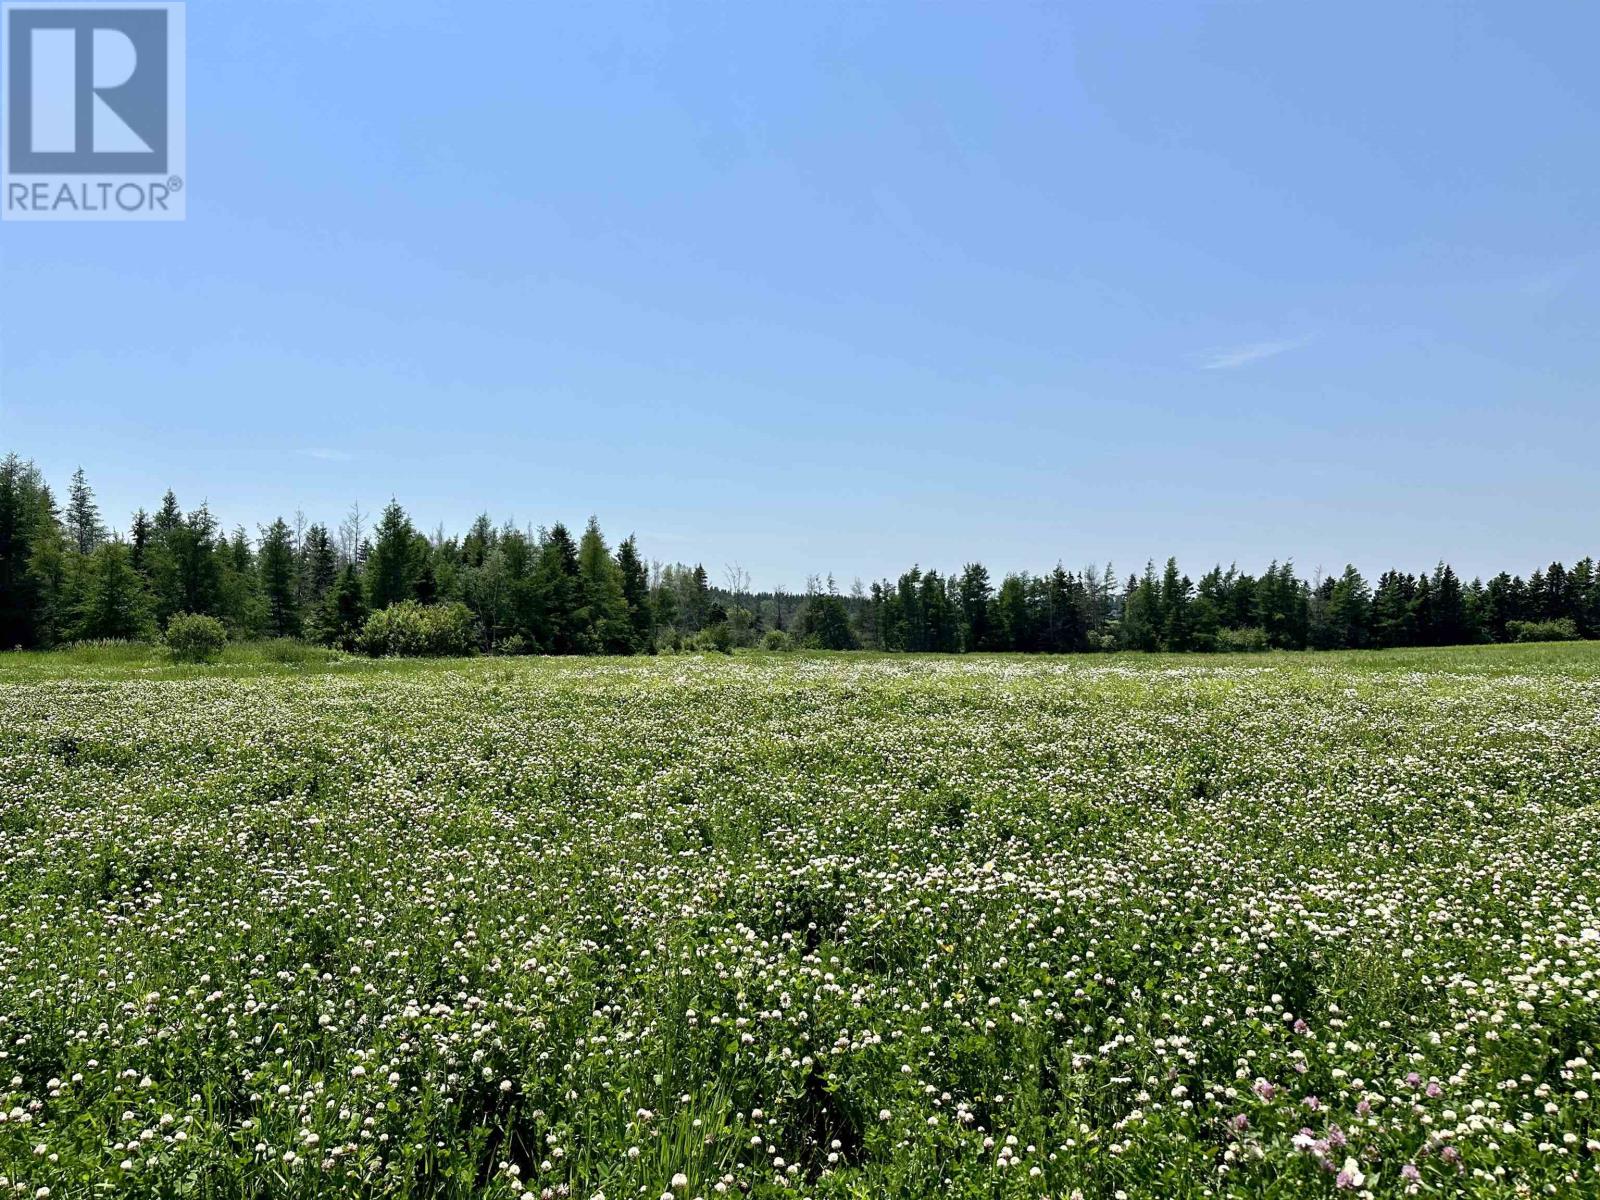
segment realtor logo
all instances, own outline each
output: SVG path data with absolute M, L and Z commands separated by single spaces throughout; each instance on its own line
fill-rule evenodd
M 185 217 L 184 8 L 182 3 L 79 4 L 9 2 L 0 7 L 0 65 L 5 80 L 2 88 L 0 213 L 6 220 L 181 220 Z

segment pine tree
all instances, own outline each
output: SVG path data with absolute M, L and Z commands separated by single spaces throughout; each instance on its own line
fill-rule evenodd
M 981 563 L 974 562 L 964 565 L 958 586 L 964 635 L 964 648 L 970 651 L 990 649 L 989 607 L 992 595 L 989 573 Z
M 299 582 L 292 532 L 281 517 L 262 532 L 258 569 L 261 591 L 266 607 L 266 632 L 272 637 L 295 637 L 300 633 Z
M 643 563 L 639 557 L 635 538 L 631 535 L 618 546 L 617 563 L 622 579 L 622 588 L 632 634 L 631 648 L 636 654 L 652 649 L 654 621 L 648 577 Z
M 131 525 L 129 546 L 131 565 L 143 575 L 145 572 L 145 555 L 154 534 L 153 526 L 150 518 L 144 509 L 140 507 L 134 514 Z
M 34 554 L 60 539 L 43 481 L 33 463 L 24 463 L 13 452 L 0 463 L 0 648 L 35 647 L 48 644 L 46 579 L 41 576 Z
M 260 636 L 267 624 L 267 613 L 254 553 L 244 527 L 240 525 L 235 527 L 232 537 L 220 545 L 217 556 L 220 565 L 221 593 L 220 615 L 228 627 L 232 638 L 241 639 Z
M 651 608 L 658 628 L 669 631 L 676 631 L 680 618 L 678 590 L 671 580 L 664 577 L 662 581 L 651 588 L 650 597 Z
M 415 599 L 415 585 L 422 564 L 418 557 L 417 532 L 405 510 L 392 498 L 385 508 L 374 531 L 376 539 L 365 561 L 365 583 L 368 602 L 374 612 L 404 600 Z
M 109 639 L 134 640 L 148 635 L 152 627 L 148 600 L 143 579 L 133 567 L 129 547 L 118 539 L 99 545 L 86 562 L 84 584 L 76 615 L 75 636 L 81 639 Z
M 314 612 L 320 609 L 326 596 L 336 581 L 339 567 L 336 548 L 327 525 L 316 523 L 308 528 L 303 540 L 299 569 L 306 605 Z
M 177 611 L 216 616 L 222 616 L 222 569 L 217 538 L 217 523 L 203 503 L 165 535 L 164 543 L 171 557 L 170 579 L 155 578 L 158 611 L 163 621 Z
M 1336 646 L 1347 648 L 1360 648 L 1368 644 L 1371 620 L 1372 597 L 1366 582 L 1354 565 L 1347 565 L 1339 579 L 1333 582 L 1328 599 L 1327 619 L 1334 636 Z
M 106 538 L 106 530 L 100 519 L 92 491 L 87 483 L 84 470 L 80 466 L 72 476 L 65 519 L 69 546 L 81 555 L 89 556 Z
M 1600 574 L 1592 557 L 1586 557 L 1576 563 L 1570 575 L 1574 607 L 1574 622 L 1579 636 L 1583 638 L 1600 638 Z
M 1372 631 L 1375 645 L 1386 648 L 1416 645 L 1416 628 L 1413 608 L 1416 586 L 1416 580 L 1393 569 L 1381 575 L 1372 603 Z
M 834 594 L 817 591 L 808 596 L 802 608 L 797 625 L 797 636 L 802 644 L 810 647 L 829 650 L 852 650 L 859 647 L 843 599 Z
M 154 528 L 158 536 L 168 534 L 182 523 L 183 515 L 173 491 L 169 489 L 164 494 L 162 503 L 153 520 Z
M 324 641 L 348 652 L 355 649 L 368 614 L 360 573 L 354 562 L 347 562 L 341 569 L 324 602 L 324 614 L 320 623 Z
M 915 565 L 899 578 L 897 589 L 897 597 L 899 602 L 898 623 L 900 630 L 897 647 L 912 652 L 919 652 L 926 649 L 926 632 L 920 593 L 922 574 L 919 566 Z
M 630 654 L 633 646 L 633 628 L 624 591 L 622 573 L 605 542 L 596 518 L 591 515 L 581 539 L 579 549 L 579 572 L 585 603 L 585 639 L 589 653 L 610 654 Z
M 1191 649 L 1191 617 L 1190 608 L 1193 586 L 1188 576 L 1180 576 L 1175 558 L 1168 557 L 1160 586 L 1159 603 L 1162 647 L 1168 651 L 1181 652 Z
M 919 591 L 918 600 L 922 616 L 924 647 L 931 652 L 950 653 L 960 649 L 960 624 L 957 605 L 952 604 L 947 583 L 938 571 L 931 569 L 924 574 Z
M 991 616 L 992 634 L 996 649 L 1017 652 L 1030 652 L 1037 649 L 1035 623 L 1029 595 L 1029 577 L 1025 574 L 1007 574 L 993 602 Z
M 689 631 L 696 632 L 705 627 L 709 621 L 711 601 L 707 574 L 702 564 L 697 563 L 689 577 L 687 597 L 683 609 Z
M 1143 577 L 1129 576 L 1124 596 L 1121 622 L 1118 633 L 1118 648 L 1155 652 L 1160 646 L 1160 586 L 1156 578 L 1153 562 L 1148 562 Z
M 1433 645 L 1459 645 L 1467 642 L 1467 623 L 1463 591 L 1458 578 L 1448 564 L 1440 562 L 1435 571 L 1432 590 L 1433 600 Z
M 558 522 L 545 535 L 531 579 L 531 633 L 535 641 L 551 654 L 571 654 L 585 652 L 583 645 L 584 622 L 582 585 L 580 580 L 577 548 L 565 526 Z

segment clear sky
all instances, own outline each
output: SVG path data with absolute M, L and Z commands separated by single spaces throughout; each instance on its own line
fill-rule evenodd
M 228 525 L 303 510 L 334 524 L 354 499 L 373 510 L 394 493 L 423 527 L 461 528 L 481 508 L 525 524 L 598 515 L 612 539 L 634 530 L 649 557 L 743 564 L 760 586 L 800 586 L 808 572 L 867 577 L 982 557 L 994 571 L 1113 559 L 1121 571 L 1173 552 L 1195 576 L 1213 561 L 1420 569 L 1445 556 L 1468 575 L 1600 553 L 1600 74 L 1600 9 L 1591 4 L 596 4 L 193 0 L 189 7 L 189 220 L 181 225 L 0 225 L 0 444 L 37 460 L 60 491 L 81 462 L 116 524 L 172 486 L 187 508 L 205 499 Z

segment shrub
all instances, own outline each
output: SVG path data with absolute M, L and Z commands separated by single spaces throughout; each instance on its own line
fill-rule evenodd
M 1574 621 L 1568 617 L 1553 620 L 1539 621 L 1514 620 L 1507 623 L 1507 631 L 1509 639 L 1514 642 L 1578 641 L 1579 635 Z
M 408 600 L 388 606 L 367 619 L 360 638 L 361 649 L 373 657 L 463 656 L 474 652 L 477 640 L 475 619 L 467 607 L 458 602 L 434 606 L 424 606 Z
M 170 617 L 165 636 L 166 643 L 174 661 L 200 663 L 212 661 L 219 657 L 227 641 L 226 631 L 222 623 L 214 617 L 199 614 L 179 613 Z
M 695 645 L 697 649 L 722 653 L 731 655 L 734 642 L 734 633 L 726 621 L 719 621 L 702 630 L 695 639 Z
M 495 647 L 495 652 L 500 655 L 507 656 L 518 656 L 530 653 L 531 649 L 526 639 L 520 634 L 513 634 L 500 640 Z
M 293 638 L 284 637 L 269 640 L 261 644 L 260 653 L 263 662 L 286 665 L 297 665 L 328 660 L 330 656 L 328 650 Z
M 1226 653 L 1261 652 L 1268 650 L 1268 640 L 1265 631 L 1259 627 L 1246 627 L 1220 630 L 1216 635 L 1216 650 Z
M 764 649 L 771 651 L 789 651 L 792 647 L 792 642 L 788 634 L 781 630 L 771 630 L 765 636 L 762 643 Z

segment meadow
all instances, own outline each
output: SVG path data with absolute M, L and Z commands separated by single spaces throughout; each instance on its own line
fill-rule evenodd
M 1600 643 L 1401 652 L 1225 657 L 762 656 L 386 663 L 285 648 L 234 650 L 216 667 L 167 666 L 142 648 L 0 658 L 0 1193 L 24 1197 L 130 1196 L 637 1197 L 1200 1197 L 1600 1195 Z

